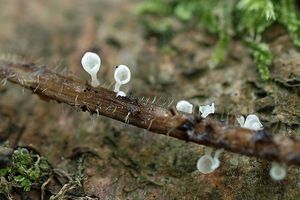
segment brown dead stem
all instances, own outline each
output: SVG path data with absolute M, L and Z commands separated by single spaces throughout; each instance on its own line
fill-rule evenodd
M 179 114 L 171 108 L 165 108 L 149 102 L 130 97 L 116 97 L 116 93 L 101 87 L 97 88 L 93 88 L 84 82 L 70 77 L 60 75 L 43 68 L 38 67 L 33 64 L 0 63 L 0 76 L 6 80 L 12 82 L 29 89 L 34 93 L 47 100 L 54 100 L 60 103 L 64 103 L 79 108 L 83 111 L 87 111 L 93 114 L 98 114 L 151 131 L 151 132 L 170 136 L 181 140 L 218 148 L 222 148 L 229 151 L 241 154 L 288 164 L 300 165 L 300 139 L 292 136 L 275 135 L 271 134 L 264 130 L 260 131 L 252 131 L 244 128 L 232 127 L 210 119 L 203 119 L 196 115 Z

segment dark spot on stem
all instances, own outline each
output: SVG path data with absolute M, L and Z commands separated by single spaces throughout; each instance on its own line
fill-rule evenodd
M 258 130 L 260 131 L 256 131 L 252 138 L 252 141 L 255 143 L 267 143 L 272 142 L 272 136 L 269 134 L 264 130 Z
M 176 112 L 174 108 L 169 108 L 170 113 L 171 111 L 172 116 L 175 116 L 176 114 Z
M 34 66 L 34 63 L 29 63 L 27 64 L 22 64 L 23 67 L 30 68 L 32 66 Z
M 81 110 L 84 112 L 88 110 L 87 106 L 86 105 L 82 105 L 84 106 L 81 106 Z
M 187 117 L 186 121 L 179 126 L 178 129 L 182 131 L 193 131 L 194 129 L 195 124 L 196 122 L 195 117 L 194 117 L 191 115 L 187 116 Z
M 129 112 L 133 115 L 137 115 L 141 113 L 140 108 L 134 105 L 129 104 L 128 107 L 128 112 Z
M 205 132 L 211 136 L 215 133 L 215 130 L 212 124 L 207 124 L 205 127 Z
M 221 140 L 220 139 L 219 144 L 220 146 L 225 149 L 230 149 L 231 147 L 231 146 L 227 141 Z

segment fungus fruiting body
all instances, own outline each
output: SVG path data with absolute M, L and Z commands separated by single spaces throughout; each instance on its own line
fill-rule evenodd
M 187 101 L 186 100 L 182 100 L 178 102 L 176 106 L 176 109 L 181 112 L 185 112 L 186 113 L 191 114 L 193 110 L 193 105 Z
M 252 114 L 250 115 L 248 115 L 246 119 L 242 116 L 238 117 L 237 120 L 241 127 L 246 128 L 253 130 L 261 130 L 263 129 L 263 125 L 261 123 L 259 119 L 256 115 Z
M 201 113 L 201 117 L 204 118 L 206 118 L 209 114 L 213 114 L 215 111 L 215 106 L 213 102 L 211 105 L 199 106 L 199 112 Z
M 97 78 L 97 74 L 100 68 L 101 64 L 101 60 L 99 56 L 95 53 L 90 52 L 86 52 L 82 58 L 81 61 L 81 63 L 85 71 L 90 74 L 92 81 L 91 80 L 91 85 L 94 87 L 98 87 L 100 84 Z
M 116 82 L 114 90 L 114 92 L 118 93 L 119 91 L 120 93 L 120 86 L 126 84 L 130 81 L 131 77 L 131 73 L 128 67 L 124 65 L 120 65 L 116 67 L 114 74 L 114 78 Z M 118 95 L 121 96 L 123 95 Z
M 197 168 L 201 173 L 206 174 L 213 172 L 215 169 L 212 168 L 213 164 L 214 166 L 214 161 L 212 157 L 209 155 L 205 155 L 201 157 L 200 158 L 197 162 Z
M 223 149 L 219 150 L 216 150 L 214 157 L 212 157 L 212 148 L 208 147 L 205 147 L 205 154 L 201 157 L 198 159 L 197 164 L 197 168 L 201 173 L 206 174 L 213 172 L 216 169 L 220 166 L 219 156 L 223 151 Z
M 271 169 L 270 170 L 270 175 L 273 180 L 279 181 L 285 178 L 286 176 L 286 167 L 285 165 L 281 165 L 278 163 L 273 162 L 272 165 Z

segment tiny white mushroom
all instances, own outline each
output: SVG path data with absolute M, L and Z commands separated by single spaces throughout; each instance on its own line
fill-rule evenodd
M 182 100 L 178 102 L 176 106 L 176 108 L 178 111 L 187 113 L 191 114 L 193 110 L 193 105 L 187 101 L 186 100 Z
M 86 52 L 82 58 L 81 61 L 81 63 L 85 71 L 90 74 L 92 80 L 91 83 L 92 86 L 95 87 L 99 86 L 100 84 L 97 78 L 97 74 L 99 70 L 101 65 L 101 61 L 100 57 L 96 54 L 91 52 Z
M 197 162 L 197 168 L 201 173 L 206 174 L 213 172 L 215 169 L 213 168 L 214 162 L 213 158 L 209 155 L 203 155 Z
M 261 123 L 259 119 L 256 115 L 252 114 L 250 115 L 248 115 L 246 119 L 242 116 L 238 117 L 237 119 L 238 123 L 242 126 L 240 127 L 247 128 L 253 130 L 261 130 L 263 129 L 263 125 Z
M 114 78 L 116 82 L 114 90 L 114 92 L 119 92 L 120 90 L 120 86 L 126 84 L 130 81 L 131 77 L 131 73 L 128 67 L 124 65 L 120 65 L 116 67 L 114 74 Z
M 273 180 L 278 181 L 279 181 L 285 178 L 286 176 L 286 167 L 285 165 L 281 165 L 278 163 L 273 162 L 272 165 L 272 166 L 270 170 L 270 175 Z
M 209 114 L 213 114 L 215 111 L 215 107 L 213 102 L 211 105 L 199 106 L 199 112 L 203 113 L 201 115 L 202 118 L 206 118 Z
M 254 130 L 261 130 L 263 129 L 263 125 L 261 123 L 259 119 L 256 115 L 248 115 L 245 121 L 244 127 L 247 128 Z
M 205 147 L 205 154 L 199 158 L 199 159 L 197 162 L 197 168 L 201 173 L 206 174 L 213 172 L 216 169 L 220 166 L 219 156 L 223 151 L 223 149 L 219 150 L 217 150 L 214 157 L 211 156 L 212 152 L 212 149 L 209 147 Z

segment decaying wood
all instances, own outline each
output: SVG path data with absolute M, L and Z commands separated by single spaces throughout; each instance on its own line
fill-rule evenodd
M 12 82 L 29 89 L 34 93 L 45 99 L 52 100 L 79 108 L 83 111 L 87 111 L 93 114 L 101 115 L 148 130 L 155 133 L 167 135 L 181 140 L 218 148 L 222 148 L 229 151 L 241 154 L 269 160 L 281 162 L 290 165 L 300 165 L 300 139 L 292 136 L 275 135 L 271 134 L 264 130 L 260 131 L 252 131 L 247 129 L 235 127 L 231 127 L 227 124 L 222 123 L 209 119 L 203 119 L 197 115 L 189 115 L 178 113 L 172 108 L 165 108 L 137 98 L 127 97 L 116 97 L 116 93 L 101 87 L 93 88 L 86 83 L 79 80 L 52 72 L 44 68 L 38 67 L 33 64 L 28 64 L 6 63 L 4 62 L 0 64 L 0 76 L 3 80 Z

